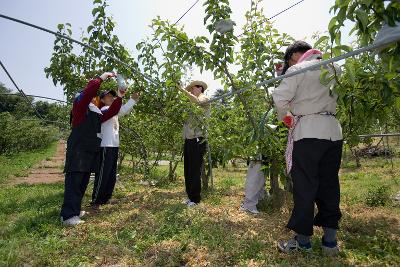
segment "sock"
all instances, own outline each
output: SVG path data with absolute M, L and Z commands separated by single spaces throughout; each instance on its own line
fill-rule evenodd
M 303 235 L 299 234 L 297 234 L 296 237 L 297 240 L 300 245 L 302 245 L 309 244 L 310 242 L 310 236 Z
M 335 229 L 327 227 L 323 227 L 324 234 L 323 238 L 325 242 L 330 242 L 328 243 L 335 242 L 336 242 L 337 230 L 338 229 Z

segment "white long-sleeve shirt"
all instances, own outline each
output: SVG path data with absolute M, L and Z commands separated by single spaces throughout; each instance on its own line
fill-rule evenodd
M 329 88 L 321 84 L 320 79 L 321 72 L 319 68 L 318 69 L 305 72 L 282 80 L 281 84 L 275 89 L 272 95 L 278 112 L 278 119 L 282 119 L 288 111 L 295 115 L 303 116 L 299 120 L 294 130 L 294 142 L 304 138 L 313 138 L 330 140 L 335 141 L 342 139 L 342 130 L 340 124 L 336 118 L 332 116 L 317 114 L 324 112 L 336 113 L 337 100 L 338 96 L 334 93 L 330 96 Z M 318 60 L 307 60 L 289 68 L 287 72 L 288 73 L 302 69 L 312 65 L 318 62 Z
M 110 119 L 103 123 L 102 123 L 101 127 L 101 131 L 102 137 L 101 147 L 119 147 L 119 119 L 118 121 L 119 116 L 123 116 L 127 114 L 131 111 L 133 107 L 136 103 L 136 101 L 132 99 L 130 99 L 127 103 L 122 106 L 118 114 L 114 116 Z M 110 106 L 105 106 L 101 109 L 102 113 L 108 112 L 107 111 L 109 107 Z

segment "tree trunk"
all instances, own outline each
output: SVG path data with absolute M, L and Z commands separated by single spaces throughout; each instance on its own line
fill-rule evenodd
M 132 174 L 136 173 L 135 172 L 136 165 L 134 159 L 133 160 L 133 155 L 131 156 L 132 166 Z
M 280 191 L 279 183 L 279 172 L 276 160 L 272 160 L 270 170 L 270 177 L 271 193 L 272 195 Z
M 293 181 L 291 175 L 289 175 L 291 174 L 287 175 L 285 183 L 285 191 L 292 193 L 293 193 Z
M 201 167 L 201 173 L 202 187 L 204 190 L 208 190 L 209 188 L 209 172 L 208 167 L 206 172 L 206 165 L 205 161 L 204 161 Z
M 119 152 L 118 163 L 117 170 L 120 171 L 123 161 L 125 157 L 125 153 L 120 151 Z
M 176 181 L 176 175 L 175 173 L 176 167 L 178 163 L 176 162 L 174 167 L 175 153 L 173 150 L 172 154 L 172 158 L 169 162 L 169 170 L 168 179 L 171 183 L 172 182 Z
M 177 177 L 176 170 L 178 166 L 179 162 L 181 162 L 183 158 L 183 151 L 182 154 L 180 156 L 180 160 L 176 160 L 176 155 L 174 151 L 172 155 L 172 159 L 173 160 L 169 161 L 169 173 L 168 177 L 169 181 L 174 182 L 176 181 Z
M 173 171 L 173 162 L 171 159 L 169 162 L 169 168 L 168 179 L 170 182 L 174 182 L 175 180 L 174 174 Z
M 277 210 L 284 206 L 286 196 L 287 192 L 280 188 L 279 183 L 279 169 L 278 164 L 276 159 L 271 160 L 270 176 L 271 190 L 271 195 L 272 207 Z
M 148 180 L 146 179 L 150 178 L 150 165 L 148 159 L 148 154 L 146 150 L 144 149 L 142 154 L 143 162 L 143 176 L 144 180 Z
M 357 150 L 351 147 L 350 148 L 351 153 L 355 159 L 356 163 L 356 167 L 359 167 L 357 168 L 361 167 L 360 158 L 357 152 Z
M 347 146 L 344 142 L 343 151 L 344 149 L 343 154 L 343 155 L 342 159 L 344 164 L 347 164 L 348 160 L 348 157 Z

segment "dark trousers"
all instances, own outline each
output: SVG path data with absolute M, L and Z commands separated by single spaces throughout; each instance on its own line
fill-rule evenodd
M 82 200 L 86 190 L 90 177 L 90 173 L 78 172 L 67 172 L 65 175 L 65 184 L 64 199 L 61 211 L 61 217 L 66 220 L 74 216 L 79 216 L 81 209 Z
M 100 172 L 96 173 L 95 178 L 92 196 L 92 204 L 106 204 L 110 199 L 112 195 L 115 186 L 116 180 L 117 169 L 118 153 L 118 147 L 102 147 L 100 151 Z
M 206 143 L 203 138 L 195 138 L 193 139 L 185 139 L 184 148 L 184 171 L 186 192 L 191 202 L 198 203 L 201 201 L 201 170 L 204 163 L 204 159 L 203 159 L 206 149 Z
M 313 225 L 338 229 L 338 223 L 341 217 L 339 205 L 340 199 L 340 190 L 338 174 L 340 168 L 343 141 L 333 141 L 308 138 L 294 142 L 293 155 L 293 163 L 291 173 L 293 181 L 293 193 L 294 207 L 290 218 L 287 227 L 299 234 L 310 236 L 313 234 Z M 314 207 L 316 203 L 318 212 L 314 218 Z

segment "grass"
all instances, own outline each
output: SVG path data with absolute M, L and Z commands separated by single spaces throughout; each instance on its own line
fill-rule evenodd
M 346 203 L 353 204 L 364 201 L 367 193 L 372 188 L 379 186 L 387 186 L 392 194 L 400 190 L 400 159 L 398 158 L 394 159 L 394 169 L 391 168 L 391 163 L 382 158 L 375 158 L 377 159 L 362 160 L 362 167 L 358 168 L 342 168 L 341 175 L 342 197 Z
M 321 230 L 316 228 L 313 240 L 314 252 L 307 254 L 283 255 L 276 251 L 275 240 L 291 236 L 283 227 L 289 216 L 290 204 L 286 204 L 282 209 L 255 216 L 239 212 L 238 207 L 243 195 L 245 169 L 215 169 L 215 190 L 203 193 L 204 203 L 188 210 L 181 202 L 184 198 L 182 175 L 182 166 L 178 167 L 179 181 L 173 184 L 151 187 L 139 185 L 140 176 L 131 176 L 122 174 L 114 195 L 115 204 L 103 206 L 99 214 L 89 213 L 86 223 L 76 228 L 62 228 L 59 222 L 59 211 L 63 193 L 63 184 L 2 186 L 0 190 L 0 266 L 107 266 L 111 265 L 126 266 L 284 266 L 292 265 L 301 266 L 400 266 L 400 208 L 390 201 L 385 206 L 371 207 L 366 205 L 365 199 L 370 187 L 384 185 L 389 187 L 391 193 L 400 191 L 400 159 L 395 159 L 393 171 L 384 159 L 363 160 L 361 169 L 343 168 L 341 172 L 343 218 L 339 235 L 340 244 L 343 249 L 339 257 L 334 259 L 323 257 L 319 249 Z M 30 155 L 37 161 L 47 157 L 56 150 L 51 148 L 46 152 L 35 152 Z M 89 184 L 83 206 L 87 206 L 93 184 Z M 165 174 L 166 168 L 160 165 L 158 175 Z M 24 162 L 25 155 L 18 155 L 13 158 Z M 10 168 L 8 174 L 20 171 L 17 167 Z
M 0 183 L 4 182 L 7 179 L 12 175 L 19 177 L 26 175 L 28 170 L 33 166 L 38 163 L 42 160 L 50 157 L 54 155 L 57 147 L 57 143 L 55 141 L 52 145 L 47 148 L 42 149 L 34 151 L 24 152 L 17 154 L 9 156 L 0 155 Z

